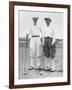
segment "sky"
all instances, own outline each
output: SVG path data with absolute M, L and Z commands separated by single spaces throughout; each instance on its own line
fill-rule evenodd
M 57 39 L 63 39 L 63 13 L 61 12 L 47 12 L 49 11 L 45 12 L 32 11 L 28 11 L 20 10 L 18 13 L 18 23 L 19 33 L 19 37 L 24 37 L 28 32 L 29 34 L 29 30 L 30 31 L 33 24 L 32 16 L 33 17 L 38 17 L 38 22 L 37 23 L 43 30 L 43 27 L 47 26 L 46 25 L 45 21 L 44 20 L 45 17 L 47 17 L 51 18 L 52 21 L 51 24 L 52 29 L 54 30 L 55 36 Z

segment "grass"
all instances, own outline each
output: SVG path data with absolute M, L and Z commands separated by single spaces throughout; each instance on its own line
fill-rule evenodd
M 18 67 L 19 73 L 19 79 L 33 79 L 38 78 L 53 77 L 61 77 L 63 74 L 63 47 L 58 47 L 58 45 L 56 49 L 55 62 L 55 66 L 56 70 L 57 71 L 53 72 L 42 70 L 28 70 L 28 69 L 30 65 L 30 55 L 29 57 L 30 53 L 29 55 L 30 51 L 29 48 L 29 44 L 26 44 L 26 40 L 25 42 L 19 42 L 19 69 Z M 41 66 L 44 68 L 49 62 L 47 57 L 46 59 L 43 55 L 41 58 Z M 34 66 L 36 69 L 37 65 L 37 61 L 35 58 L 34 62 Z M 24 72 L 24 71 L 26 71 L 25 75 Z

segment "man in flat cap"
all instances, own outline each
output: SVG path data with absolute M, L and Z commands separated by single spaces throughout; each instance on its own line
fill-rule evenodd
M 50 60 L 50 65 L 45 67 L 46 70 L 50 69 L 51 71 L 55 71 L 54 59 L 56 50 L 55 43 L 54 31 L 53 30 L 50 25 L 50 24 L 52 20 L 49 18 L 44 18 L 46 25 L 46 26 L 44 30 L 44 48 L 43 48 L 45 56 L 49 59 L 47 60 Z
M 30 31 L 30 37 L 31 35 L 30 42 L 30 54 L 31 64 L 29 70 L 30 70 L 34 68 L 34 64 L 33 66 L 34 63 L 34 60 L 38 60 L 37 61 L 38 68 L 42 67 L 40 65 L 41 51 L 41 47 L 42 41 L 41 43 L 42 32 L 41 28 L 37 25 L 38 17 L 34 17 L 32 19 L 33 21 L 33 25 L 31 30 Z

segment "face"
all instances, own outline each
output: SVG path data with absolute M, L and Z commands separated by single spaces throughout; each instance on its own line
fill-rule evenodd
M 34 25 L 36 25 L 38 20 L 39 19 L 33 19 Z
M 50 20 L 45 20 L 47 26 L 51 25 L 50 24 Z

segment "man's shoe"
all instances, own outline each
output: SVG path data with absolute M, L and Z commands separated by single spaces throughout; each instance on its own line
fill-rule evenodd
M 24 70 L 23 74 L 26 75 L 26 72 Z
M 32 70 L 33 68 L 31 65 L 29 69 L 28 67 L 28 70 Z
M 37 66 L 39 67 L 36 69 L 41 70 L 42 69 L 41 66 Z
M 55 68 L 51 68 L 50 70 L 51 72 L 55 72 L 56 71 Z
M 48 65 L 45 69 L 45 70 L 50 71 L 50 67 L 49 69 Z

